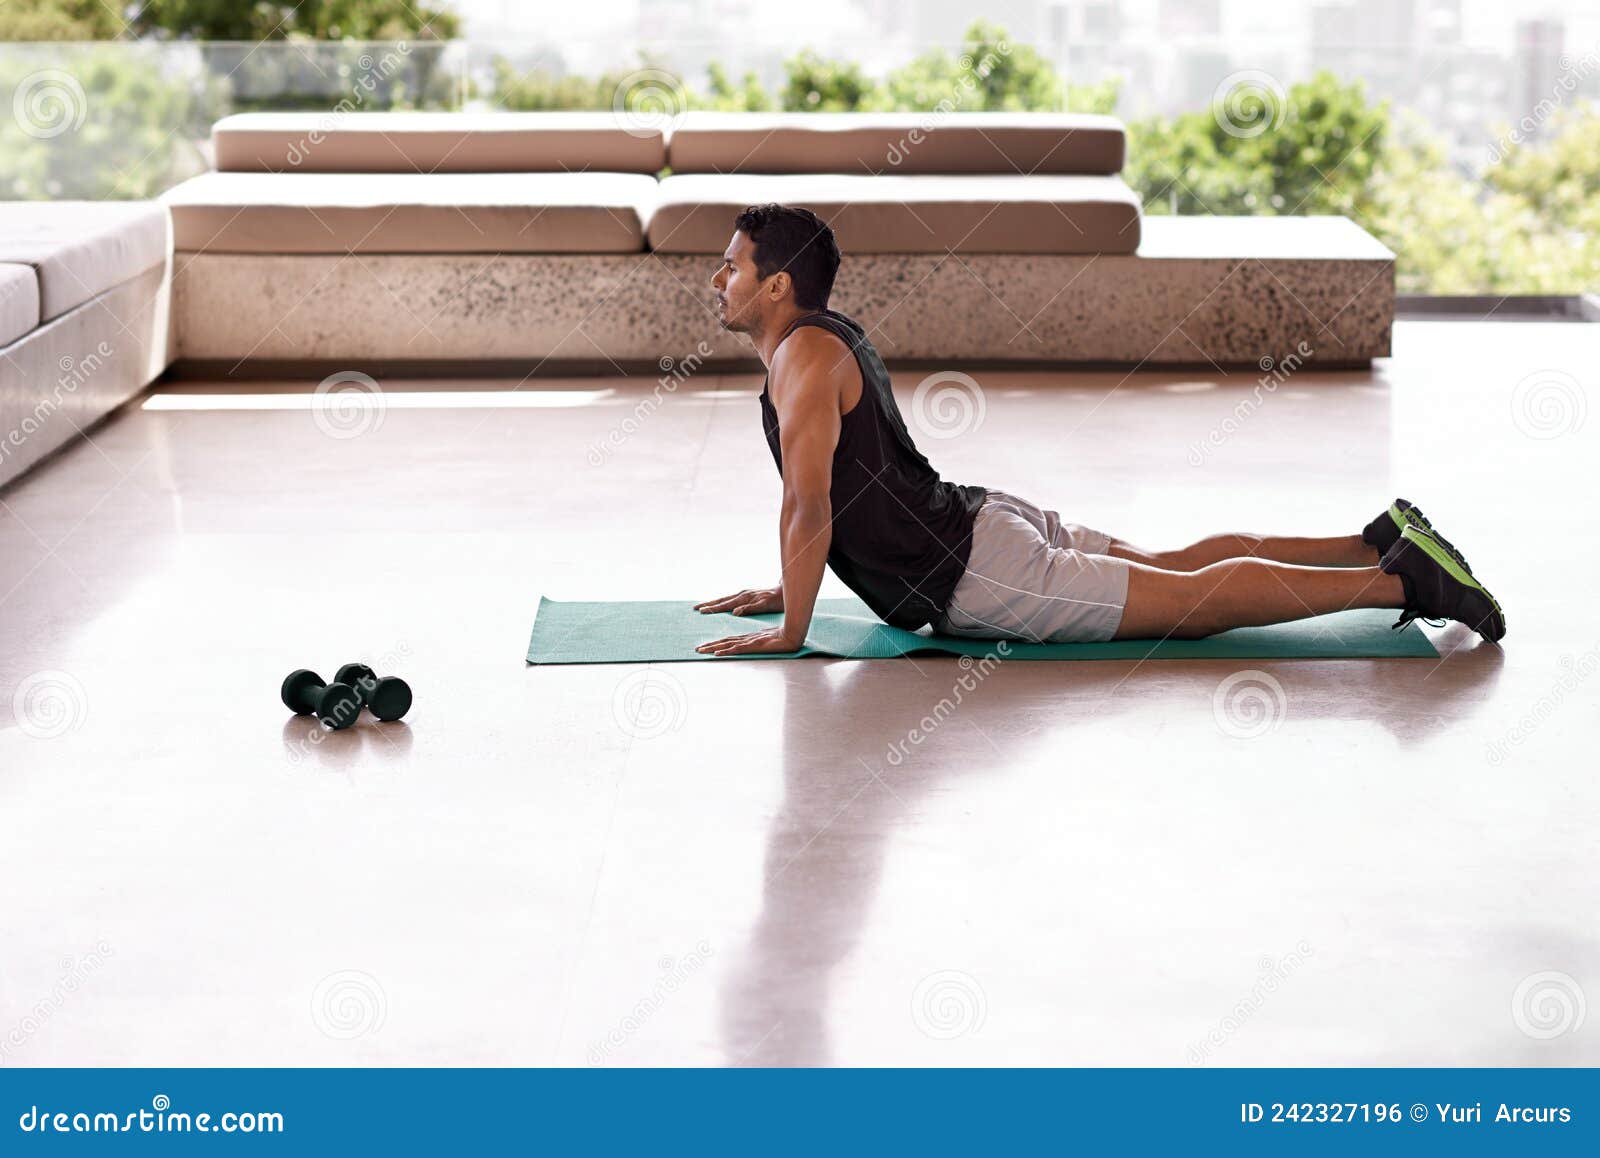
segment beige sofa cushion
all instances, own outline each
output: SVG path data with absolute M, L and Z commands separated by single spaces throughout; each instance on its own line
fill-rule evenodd
M 688 114 L 673 126 L 668 143 L 668 165 L 676 173 L 1005 174 L 1113 174 L 1121 171 L 1125 153 L 1124 129 L 1114 117 L 1080 114 L 1010 113 L 947 113 L 781 114 L 696 112 Z
M 176 247 L 181 251 L 261 253 L 621 253 L 643 251 L 644 226 L 656 191 L 657 181 L 644 175 L 583 173 L 401 174 L 231 173 L 208 173 L 175 187 L 162 197 L 172 211 Z
M 271 172 L 614 172 L 654 174 L 666 163 L 663 131 L 631 125 L 609 112 L 493 113 L 320 113 L 252 113 L 229 116 L 216 123 L 211 134 L 218 171 Z
M 165 260 L 170 250 L 168 215 L 161 205 L 151 202 L 59 202 L 7 202 L 0 210 L 0 262 L 32 265 L 37 273 L 40 320 L 48 322 Z
M 685 175 L 663 180 L 647 233 L 651 249 L 666 253 L 722 254 L 733 233 L 735 216 L 748 205 L 777 202 L 811 209 L 831 225 L 845 253 L 940 253 L 944 251 L 1031 254 L 1132 253 L 1140 243 L 1140 209 L 1136 195 L 1120 178 L 1105 176 L 882 176 Z
M 6 346 L 38 327 L 41 321 L 39 292 L 36 274 L 32 266 L 12 264 L 0 264 L 0 347 Z

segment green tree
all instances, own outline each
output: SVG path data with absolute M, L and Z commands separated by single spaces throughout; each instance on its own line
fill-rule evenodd
M 1492 163 L 1485 175 L 1485 184 L 1494 191 L 1518 196 L 1555 220 L 1573 224 L 1600 199 L 1600 148 L 1596 148 L 1596 132 L 1600 130 L 1600 104 L 1584 102 L 1561 110 L 1544 125 L 1541 135 L 1531 141 L 1511 143 L 1500 153 L 1491 154 Z M 1508 140 L 1508 130 L 1500 138 Z
M 612 96 L 621 77 L 604 76 L 597 78 L 555 73 L 544 68 L 521 72 L 503 57 L 494 57 L 493 62 L 495 105 L 509 111 L 588 110 L 611 109 Z
M 645 116 L 674 116 L 690 106 L 690 95 L 678 75 L 643 56 L 639 68 L 627 72 L 615 71 L 592 77 L 558 74 L 549 69 L 535 69 L 524 73 L 499 56 L 493 59 L 495 104 L 509 111 L 573 110 L 624 111 Z
M 1066 85 L 1066 106 L 1069 111 L 1107 115 L 1115 113 L 1120 96 L 1121 80 L 1115 77 L 1090 85 Z
M 781 104 L 784 110 L 810 112 L 853 111 L 882 107 L 877 84 L 864 75 L 856 62 L 826 60 L 812 49 L 807 48 L 785 62 L 786 82 Z
M 35 0 L 22 4 L 6 4 L 0 0 L 0 42 L 113 40 L 124 34 L 125 25 L 113 8 L 95 0 Z
M 1498 259 L 1489 284 L 1493 292 L 1568 293 L 1600 289 L 1600 152 L 1594 144 L 1600 132 L 1600 104 L 1585 102 L 1561 110 L 1543 126 L 1539 138 L 1510 145 L 1483 176 L 1487 193 L 1486 214 L 1491 226 L 1490 241 Z
M 128 44 L 111 47 L 95 46 L 51 55 L 49 67 L 41 68 L 37 55 L 12 52 L 0 56 L 0 93 L 20 93 L 20 115 L 0 118 L 0 199 L 148 199 L 207 167 L 196 142 L 203 139 L 220 104 L 215 87 L 203 76 L 172 76 L 161 53 L 144 46 Z
M 982 98 L 975 81 L 970 79 L 970 70 L 963 70 L 956 56 L 941 48 L 924 53 L 889 73 L 875 102 L 880 109 L 898 111 L 933 111 L 942 107 L 956 111 L 974 111 Z M 964 77 L 969 81 L 963 86 Z
M 207 68 L 229 92 L 231 111 L 326 111 L 334 109 L 361 111 L 449 108 L 456 100 L 454 78 L 438 66 L 447 46 L 441 42 L 361 42 L 327 41 L 261 46 L 234 42 L 204 44 L 200 51 Z
M 1082 86 L 1063 86 L 1050 63 L 1029 47 L 1010 44 L 1003 29 L 979 21 L 968 30 L 960 55 L 933 48 L 892 72 L 881 84 L 865 74 L 856 61 L 828 59 L 809 47 L 784 62 L 785 82 L 777 94 L 769 93 L 754 71 L 746 71 L 737 84 L 722 61 L 709 63 L 704 93 L 690 93 L 667 69 L 647 63 L 657 89 L 674 85 L 684 107 L 731 111 L 919 111 L 1052 110 L 1064 108 L 1109 114 L 1115 110 L 1120 86 L 1117 80 Z M 618 86 L 630 78 L 620 73 L 591 78 L 560 75 L 548 70 L 521 72 L 502 58 L 493 63 L 497 102 L 507 109 L 605 109 L 614 107 Z
M 1250 214 L 1271 200 L 1271 181 L 1267 172 L 1251 169 L 1222 154 L 1212 136 L 1209 115 L 1187 114 L 1171 119 L 1156 117 L 1129 123 L 1127 127 L 1127 158 L 1123 176 L 1138 193 L 1146 213 L 1185 215 L 1211 214 Z
M 1443 145 L 1412 115 L 1396 122 L 1373 179 L 1374 209 L 1359 222 L 1392 249 L 1397 255 L 1396 287 L 1399 293 L 1480 294 L 1491 283 L 1494 261 L 1479 189 L 1449 164 Z
M 1368 103 L 1360 83 L 1341 84 L 1332 74 L 1324 72 L 1281 93 L 1263 88 L 1236 94 L 1209 110 L 1131 124 L 1126 177 L 1152 212 L 1276 215 L 1343 214 L 1362 218 L 1373 211 L 1371 183 L 1388 127 L 1387 105 Z
M 141 35 L 208 40 L 254 41 L 300 37 L 323 40 L 449 40 L 459 34 L 459 20 L 446 5 L 435 7 L 419 0 L 257 0 L 253 4 L 239 0 L 150 0 L 134 17 L 134 26 Z
M 1055 111 L 1063 108 L 1067 94 L 1052 65 L 1029 46 L 1010 43 L 1003 28 L 978 20 L 965 33 L 959 57 L 941 48 L 930 49 L 888 75 L 877 103 L 882 108 L 903 111 Z M 1087 89 L 1080 95 L 1093 99 Z
M 1064 107 L 1065 91 L 1052 65 L 1030 46 L 1010 42 L 1003 28 L 978 20 L 964 34 L 959 66 L 977 83 L 981 93 L 981 102 L 975 107 L 987 111 L 1055 111 Z
M 720 111 L 771 111 L 776 103 L 753 70 L 747 70 L 739 84 L 735 85 L 721 62 L 713 60 L 707 67 L 707 96 L 690 98 L 694 107 Z

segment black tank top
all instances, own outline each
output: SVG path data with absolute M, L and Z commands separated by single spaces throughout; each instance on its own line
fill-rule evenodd
M 839 439 L 834 455 L 831 486 L 832 538 L 827 562 L 836 575 L 888 624 L 914 630 L 937 619 L 965 570 L 970 552 L 974 518 L 987 493 L 986 488 L 947 483 L 915 447 L 893 396 L 889 376 L 879 355 L 855 320 L 825 309 L 795 319 L 784 338 L 801 326 L 814 325 L 829 330 L 853 350 L 864 382 L 860 402 L 842 418 Z M 765 382 L 760 401 L 765 435 L 781 477 L 782 462 L 778 419 Z

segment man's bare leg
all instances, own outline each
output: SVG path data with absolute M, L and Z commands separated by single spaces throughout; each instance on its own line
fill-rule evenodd
M 1375 567 L 1379 554 L 1358 535 L 1323 538 L 1282 537 L 1235 533 L 1214 535 L 1180 549 L 1165 551 L 1147 551 L 1115 538 L 1104 553 L 1163 570 L 1192 572 L 1227 559 L 1249 557 L 1314 567 Z
M 1402 608 L 1406 602 L 1400 577 L 1374 567 L 1307 567 L 1260 559 L 1230 558 L 1191 572 L 1158 569 L 1136 562 L 1130 563 L 1128 595 L 1116 639 L 1199 638 L 1232 628 L 1279 623 L 1352 608 Z

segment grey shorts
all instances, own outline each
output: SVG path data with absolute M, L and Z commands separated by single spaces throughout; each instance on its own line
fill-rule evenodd
M 968 566 L 934 628 L 938 633 L 958 636 L 1044 642 L 1098 642 L 1112 639 L 1120 623 L 1128 591 L 1129 562 L 1106 555 L 1111 536 L 1079 525 L 1061 522 L 1060 516 L 1007 493 L 991 490 L 976 516 Z

